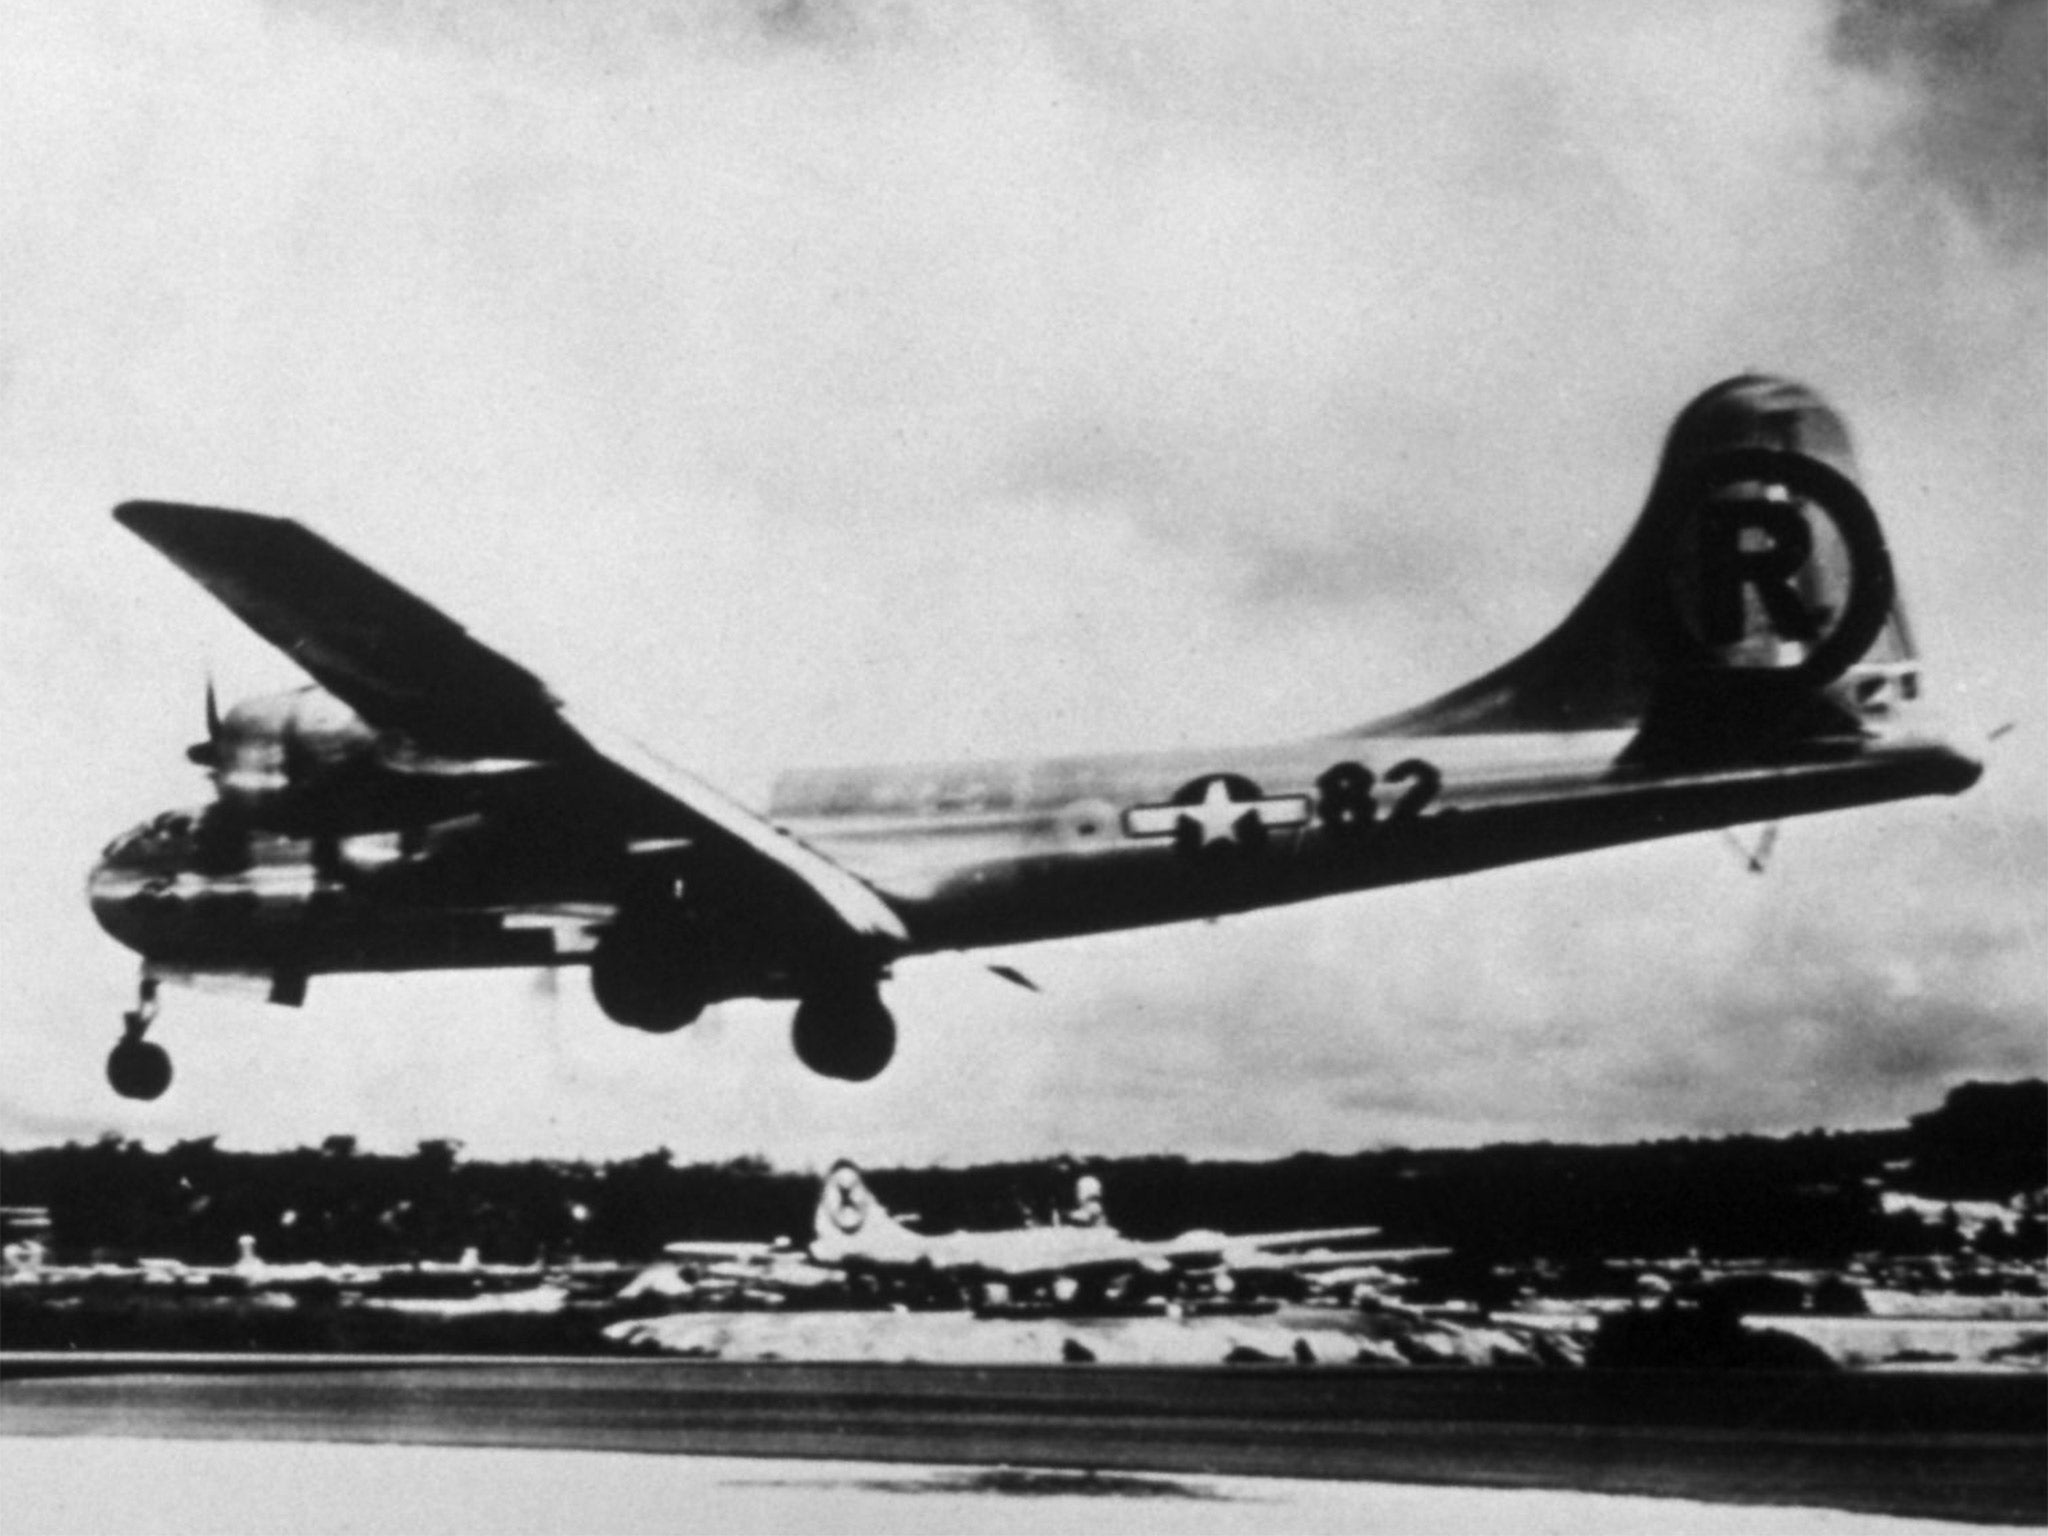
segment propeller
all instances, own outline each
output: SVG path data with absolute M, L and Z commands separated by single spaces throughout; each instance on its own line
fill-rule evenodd
M 206 682 L 204 699 L 206 739 L 189 747 L 186 754 L 189 761 L 198 766 L 216 769 L 221 767 L 223 727 L 214 680 L 209 672 Z
M 251 835 L 246 823 L 223 798 L 208 806 L 198 822 L 199 866 L 208 874 L 227 875 L 247 869 L 251 861 Z M 227 761 L 225 731 L 212 672 L 208 669 L 204 697 L 206 739 L 187 748 L 187 760 L 212 772 L 218 787 Z
M 528 985 L 530 998 L 545 1016 L 551 1038 L 560 1039 L 562 993 L 560 981 L 560 967 L 551 965 L 535 967 Z
M 1764 827 L 1754 848 L 1746 847 L 1733 828 L 1724 828 L 1723 832 L 1726 839 L 1745 862 L 1749 873 L 1760 875 L 1766 874 L 1768 862 L 1777 842 L 1780 828 L 1778 823 L 1773 822 Z

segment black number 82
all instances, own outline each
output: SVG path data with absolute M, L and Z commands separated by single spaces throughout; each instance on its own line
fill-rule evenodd
M 1370 834 L 1380 814 L 1374 791 L 1379 781 L 1371 769 L 1356 760 L 1336 763 L 1317 778 L 1317 816 L 1333 836 L 1349 840 L 1360 839 Z M 1384 783 L 1408 785 L 1387 813 L 1389 823 L 1418 818 L 1437 798 L 1442 788 L 1442 774 L 1433 764 L 1412 757 L 1395 765 L 1385 774 Z

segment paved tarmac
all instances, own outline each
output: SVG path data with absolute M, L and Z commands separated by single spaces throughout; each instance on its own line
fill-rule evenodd
M 2048 1522 L 2048 1383 L 2038 1376 L 1818 1373 L 1397 1370 L 1274 1367 L 923 1367 L 633 1360 L 524 1361 L 12 1357 L 0 1361 L 0 1436 L 359 1442 L 1094 1469 L 1099 1472 L 1312 1478 L 1560 1490 L 2006 1523 Z
M 5 1487 L 6 1529 L 21 1536 L 75 1532 L 101 1536 L 271 1536 L 282 1530 L 301 1536 L 562 1536 L 688 1533 L 866 1536 L 1113 1532 L 1118 1536 L 1444 1536 L 1895 1536 L 1954 1536 L 1958 1526 L 1934 1520 L 1563 1492 L 1175 1474 L 1088 1473 L 1064 1469 L 1004 1468 L 411 1446 L 0 1437 L 0 1487 Z

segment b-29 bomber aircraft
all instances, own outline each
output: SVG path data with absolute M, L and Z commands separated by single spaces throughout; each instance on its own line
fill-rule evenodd
M 616 1022 L 655 1033 L 677 1030 L 722 999 L 794 999 L 794 1051 L 819 1074 L 863 1082 L 887 1066 L 897 1033 L 879 985 L 906 958 L 1207 918 L 1651 839 L 1969 788 L 1982 765 L 1925 714 L 1921 673 L 1887 549 L 1840 417 L 1807 387 L 1748 374 L 1711 387 L 1677 416 L 1639 521 L 1603 574 L 1555 630 L 1513 660 L 1431 701 L 1354 728 L 1267 747 L 788 773 L 757 812 L 555 696 L 539 679 L 415 596 L 294 521 L 159 501 L 124 503 L 114 514 L 301 666 L 315 684 L 218 710 L 208 689 L 206 738 L 188 754 L 214 781 L 210 804 L 161 815 L 114 840 L 89 878 L 89 901 L 104 929 L 143 956 L 140 997 L 107 1064 L 118 1093 L 153 1099 L 170 1083 L 170 1058 L 147 1038 L 161 981 L 253 976 L 276 1003 L 298 1005 L 316 974 L 587 964 L 596 1003 Z
M 839 1160 L 821 1183 L 809 1245 L 683 1241 L 664 1247 L 670 1263 L 690 1266 L 712 1283 L 786 1297 L 856 1287 L 884 1297 L 922 1302 L 968 1299 L 983 1305 L 1049 1303 L 1084 1309 L 1150 1295 L 1174 1300 L 1195 1292 L 1229 1296 L 1242 1279 L 1270 1285 L 1277 1276 L 1307 1278 L 1320 1273 L 1403 1265 L 1448 1254 L 1445 1248 L 1360 1247 L 1382 1230 L 1371 1226 L 1228 1234 L 1200 1228 L 1160 1241 L 1128 1238 L 1108 1222 L 1100 1179 L 1086 1174 L 1077 1179 L 1073 1206 L 1053 1220 L 997 1229 L 924 1234 L 883 1206 L 853 1162 Z

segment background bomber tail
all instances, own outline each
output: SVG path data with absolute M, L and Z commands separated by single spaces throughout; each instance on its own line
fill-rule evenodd
M 841 1245 L 861 1234 L 872 1236 L 906 1232 L 868 1188 L 857 1166 L 843 1158 L 832 1166 L 822 1184 L 819 1201 L 814 1213 L 814 1236 L 821 1245 Z

